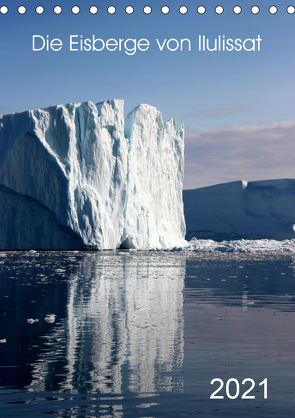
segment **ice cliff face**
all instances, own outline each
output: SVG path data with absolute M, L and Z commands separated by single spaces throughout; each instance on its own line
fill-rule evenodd
M 123 101 L 112 100 L 96 104 L 90 102 L 57 106 L 15 114 L 0 116 L 0 249 L 76 249 L 80 248 L 111 249 L 121 246 L 139 248 L 172 247 L 184 241 L 185 229 L 182 198 L 184 131 L 182 124 L 177 131 L 174 120 L 163 125 L 161 114 L 152 106 L 140 105 L 124 120 Z
M 127 192 L 124 207 L 124 213 L 125 223 L 123 237 L 128 239 L 128 237 L 132 238 L 134 246 L 141 248 L 147 246 L 152 248 L 159 247 L 166 247 L 167 243 L 175 245 L 176 241 L 175 231 L 179 239 L 185 236 L 185 226 L 183 213 L 182 190 L 184 167 L 183 153 L 184 149 L 184 128 L 182 124 L 176 131 L 175 120 L 171 120 L 164 126 L 160 112 L 153 107 L 142 104 L 127 116 L 125 124 L 125 136 L 128 142 L 127 175 Z

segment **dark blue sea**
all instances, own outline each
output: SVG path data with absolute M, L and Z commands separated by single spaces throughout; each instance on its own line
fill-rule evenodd
M 294 417 L 295 411 L 295 254 L 286 252 L 266 251 L 259 253 L 129 251 L 76 252 L 1 252 L 0 258 L 0 415 L 6 418 L 54 416 L 63 418 L 176 417 Z

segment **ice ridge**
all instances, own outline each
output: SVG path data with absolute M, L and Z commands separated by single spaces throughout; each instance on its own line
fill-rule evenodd
M 0 116 L 0 250 L 55 249 L 114 249 L 119 247 L 148 248 L 167 248 L 184 244 L 185 226 L 183 210 L 182 189 L 184 166 L 184 128 L 182 123 L 177 130 L 175 121 L 171 120 L 164 124 L 160 112 L 152 106 L 140 105 L 131 112 L 124 122 L 124 103 L 120 100 L 109 100 L 96 104 L 90 102 L 54 106 L 42 109 Z

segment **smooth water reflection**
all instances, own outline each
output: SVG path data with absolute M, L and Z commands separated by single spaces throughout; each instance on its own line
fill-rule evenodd
M 5 338 L 7 342 L 0 345 L 0 405 L 6 416 L 37 416 L 46 413 L 67 417 L 115 417 L 128 416 L 154 417 L 203 415 L 212 416 L 291 417 L 290 411 L 294 411 L 295 347 L 294 323 L 295 319 L 295 263 L 292 255 L 272 254 L 207 254 L 109 251 L 105 252 L 37 252 L 0 253 L 0 340 Z M 250 377 L 256 380 L 255 401 L 229 400 L 218 402 L 209 400 L 212 391 L 211 380 L 216 377 L 224 379 Z M 269 380 L 269 399 L 264 401 L 259 383 L 266 376 Z M 50 314 L 56 315 L 50 322 L 43 319 Z M 31 324 L 26 321 L 31 318 L 40 320 Z
M 166 254 L 160 259 L 154 255 L 132 257 L 129 252 L 102 254 L 95 253 L 79 254 L 80 260 L 74 267 L 74 272 L 67 275 L 67 263 L 77 259 L 71 254 L 57 269 L 53 259 L 53 268 L 36 275 L 41 278 L 40 285 L 55 278 L 55 288 L 60 286 L 59 280 L 67 279 L 66 284 L 61 291 L 66 291 L 65 300 L 65 312 L 61 315 L 56 313 L 52 305 L 51 311 L 44 312 L 41 318 L 32 304 L 29 317 L 41 321 L 25 327 L 30 331 L 43 325 L 50 331 L 41 336 L 45 340 L 42 349 L 31 364 L 32 381 L 25 388 L 31 391 L 39 391 L 54 390 L 85 393 L 91 392 L 119 394 L 123 391 L 146 392 L 168 391 L 176 386 L 181 387 L 183 383 L 181 377 L 176 371 L 181 369 L 183 360 L 183 289 L 185 273 L 185 259 Z M 57 314 L 55 324 L 43 324 L 43 317 L 47 314 Z M 41 267 L 40 258 L 45 258 L 43 253 L 36 259 L 30 260 L 30 269 Z M 20 283 L 26 285 L 35 285 L 35 283 Z M 35 340 L 41 337 L 36 333 Z M 12 341 L 8 338 L 7 346 Z M 29 301 L 21 301 L 26 305 Z

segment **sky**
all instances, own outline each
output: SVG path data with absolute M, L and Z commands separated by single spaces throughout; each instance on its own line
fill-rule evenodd
M 294 79 L 295 57 L 295 14 L 290 15 L 285 11 L 291 0 L 281 0 L 277 3 L 264 0 L 226 0 L 222 1 L 168 0 L 140 0 L 124 2 L 120 0 L 71 2 L 67 0 L 21 2 L 28 9 L 23 16 L 18 13 L 19 0 L 3 0 L 10 10 L 6 15 L 0 15 L 0 75 L 1 79 L 0 100 L 0 114 L 11 113 L 72 102 L 91 101 L 95 103 L 109 99 L 124 99 L 126 115 L 138 104 L 145 103 L 154 106 L 162 113 L 164 122 L 173 117 L 179 124 L 182 120 L 185 125 L 185 167 L 184 190 L 237 180 L 247 181 L 280 178 L 294 178 L 293 157 L 295 153 L 295 88 Z M 255 40 L 255 51 L 199 51 L 199 35 L 208 39 L 209 46 L 213 48 L 215 38 L 241 40 L 261 38 L 260 51 Z M 121 50 L 109 51 L 105 48 L 101 51 L 70 51 L 70 35 L 76 35 L 80 38 L 123 39 Z M 32 51 L 33 34 L 51 40 L 58 38 L 64 44 L 59 51 L 48 50 Z M 138 49 L 133 55 L 125 53 L 124 42 L 128 39 L 148 39 L 150 46 L 145 52 Z M 187 48 L 188 42 L 183 42 L 183 50 L 167 50 L 168 39 L 190 39 L 191 49 Z M 57 3 L 64 9 L 60 15 L 54 15 L 53 8 Z M 41 15 L 36 15 L 35 6 L 43 5 L 46 11 Z M 274 3 L 279 11 L 272 16 L 267 9 Z M 249 9 L 255 4 L 260 7 L 260 12 L 254 16 Z M 199 15 L 196 8 L 201 4 L 207 8 L 205 14 Z M 153 8 L 151 14 L 145 15 L 142 8 L 148 4 Z M 127 5 L 134 5 L 134 13 L 129 15 L 124 11 Z M 243 11 L 236 16 L 231 9 L 239 4 Z M 169 5 L 170 11 L 166 16 L 160 12 L 163 5 Z M 214 12 L 217 5 L 223 5 L 224 11 L 220 16 Z M 81 12 L 75 16 L 70 10 L 77 3 Z M 98 14 L 91 15 L 88 8 L 97 4 Z M 116 7 L 115 15 L 108 14 L 106 8 L 111 5 Z M 183 15 L 178 11 L 183 4 L 189 11 Z M 162 52 L 157 43 L 157 38 L 160 45 L 167 39 Z M 249 50 L 253 44 L 249 40 L 245 45 Z M 171 41 L 169 46 L 173 49 L 177 42 Z M 130 40 L 127 47 L 134 45 Z

